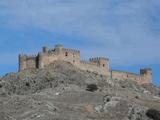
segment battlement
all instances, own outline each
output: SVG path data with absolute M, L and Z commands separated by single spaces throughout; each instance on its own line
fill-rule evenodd
M 25 54 L 19 54 L 19 57 L 27 57 L 27 55 Z
M 67 52 L 80 53 L 80 51 L 79 50 L 69 49 L 63 48 L 62 50 L 66 51 Z
M 27 58 L 36 58 L 38 56 L 36 55 L 31 55 L 27 56 Z
M 88 60 L 92 62 L 93 60 L 93 62 L 103 60 L 108 61 L 110 59 L 103 57 L 98 57 L 94 58 L 91 58 Z
M 112 78 L 125 79 L 129 79 L 134 80 L 140 83 L 150 83 L 152 78 L 152 71 L 150 68 L 146 68 L 140 69 L 140 74 L 136 74 L 127 72 L 114 70 L 110 71 L 109 64 L 109 59 L 104 57 L 99 57 L 91 58 L 88 60 L 80 60 L 80 51 L 75 49 L 62 48 L 64 47 L 60 44 L 58 44 L 53 47 L 55 48 L 49 49 L 48 47 L 44 46 L 40 52 L 39 51 L 37 55 L 32 55 L 20 54 L 19 57 L 19 71 L 21 71 L 27 69 L 41 69 L 47 66 L 55 61 L 59 60 L 69 62 L 76 66 L 78 68 L 82 70 L 84 70 L 99 73 L 97 74 L 101 74 L 109 76 Z
M 27 58 L 32 57 L 36 57 L 38 55 L 31 55 L 23 54 L 19 54 L 20 57 L 29 57 Z
M 123 74 L 128 74 L 138 76 L 140 75 L 138 74 L 125 71 L 117 70 L 111 70 L 111 72 L 123 73 L 121 74 L 125 73 Z
M 19 58 L 23 60 L 26 59 L 26 60 L 29 59 L 34 59 L 38 56 L 36 55 L 31 55 L 21 54 L 20 53 Z
M 140 71 L 141 76 L 142 75 L 150 73 L 151 74 L 152 73 L 152 69 L 148 68 L 141 68 Z
M 92 62 L 85 60 L 81 60 L 80 63 L 86 65 L 92 65 L 97 66 L 97 63 Z

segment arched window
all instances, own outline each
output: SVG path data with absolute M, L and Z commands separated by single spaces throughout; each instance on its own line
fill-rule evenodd
M 103 64 L 103 67 L 105 67 L 105 64 Z

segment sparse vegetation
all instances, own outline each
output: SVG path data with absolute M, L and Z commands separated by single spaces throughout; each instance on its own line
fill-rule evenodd
M 93 84 L 89 84 L 89 86 L 88 84 L 86 90 L 92 92 L 97 91 L 98 88 L 97 85 Z
M 44 120 L 50 120 L 54 119 L 59 120 L 71 120 L 69 119 L 78 120 L 118 120 L 116 119 L 123 120 L 127 118 L 129 120 L 159 120 L 159 112 L 155 110 L 148 110 L 148 107 L 152 106 L 158 110 L 160 109 L 159 97 L 155 96 L 159 94 L 159 89 L 152 87 L 148 86 L 148 89 L 141 86 L 130 80 L 122 81 L 108 78 L 110 77 L 99 75 L 100 74 L 95 75 L 95 73 L 83 71 L 75 67 L 69 63 L 60 61 L 56 61 L 45 68 L 33 71 L 27 71 L 27 70 L 17 73 L 5 75 L 0 82 L 2 88 L 0 88 L 0 109 L 0 120 L 3 119 L 3 115 L 6 119 L 11 117 L 17 120 L 33 120 L 37 119 Z M 144 91 L 150 91 L 156 91 L 149 94 L 145 94 Z M 123 86 L 126 89 L 122 89 Z
M 154 120 L 160 120 L 160 111 L 159 111 L 155 109 L 149 109 L 146 114 L 148 117 Z
M 30 87 L 30 83 L 28 82 L 26 82 L 26 86 L 29 87 Z

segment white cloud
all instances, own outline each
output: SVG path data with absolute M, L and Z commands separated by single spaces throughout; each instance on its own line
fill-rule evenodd
M 67 2 L 64 0 L 0 0 L 0 18 L 4 18 L 0 21 L 12 27 L 17 27 L 24 28 L 27 26 L 31 26 L 51 32 L 61 33 L 62 34 L 72 36 L 81 36 L 85 38 L 91 43 L 97 44 L 97 47 L 84 48 L 80 46 L 83 50 L 88 51 L 87 55 L 97 55 L 101 54 L 108 56 L 111 60 L 113 64 L 149 64 L 158 63 L 160 60 L 160 55 L 158 54 L 160 43 L 159 38 L 158 24 L 160 28 L 160 21 L 156 22 L 154 20 L 160 19 L 157 15 L 160 10 L 159 8 L 160 2 L 153 0 L 89 0 L 68 0 Z

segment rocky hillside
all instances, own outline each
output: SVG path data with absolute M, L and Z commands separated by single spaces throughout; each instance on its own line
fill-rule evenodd
M 92 73 L 88 71 L 82 71 L 75 67 L 69 63 L 57 61 L 44 69 L 39 70 L 35 70 L 25 71 L 18 73 L 10 73 L 6 75 L 0 79 L 0 120 L 160 120 L 160 90 L 151 84 L 141 85 L 141 86 L 130 80 L 121 80 L 113 79 L 113 80 L 106 76 L 99 75 L 96 73 Z

